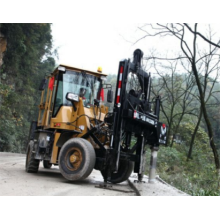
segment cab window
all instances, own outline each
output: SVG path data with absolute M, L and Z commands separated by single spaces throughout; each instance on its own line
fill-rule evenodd
M 53 117 L 57 114 L 61 106 L 72 106 L 71 102 L 66 99 L 66 94 L 69 92 L 79 95 L 83 100 L 84 107 L 89 107 L 91 103 L 93 106 L 94 102 L 94 99 L 97 99 L 99 92 L 101 84 L 99 78 L 96 77 L 92 75 L 89 75 L 84 72 L 65 71 L 67 72 L 64 74 L 59 74 L 58 77 L 58 85 L 55 100 L 53 113 Z

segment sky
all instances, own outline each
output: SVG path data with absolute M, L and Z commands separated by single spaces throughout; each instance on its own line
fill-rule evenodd
M 131 57 L 133 52 L 139 45 L 132 46 L 132 42 L 129 42 L 125 39 L 134 40 L 132 35 L 137 29 L 135 23 L 127 26 L 117 24 L 101 25 L 95 23 L 91 24 L 72 23 L 71 24 L 59 23 L 52 23 L 52 31 L 54 42 L 54 47 L 58 49 L 59 58 L 58 62 L 64 64 L 69 64 L 78 67 L 91 70 L 95 72 L 100 65 L 105 73 L 117 73 L 118 64 L 120 60 Z
M 93 71 L 96 71 L 99 66 L 101 66 L 104 73 L 109 74 L 117 74 L 119 61 L 125 59 L 132 58 L 134 50 L 138 48 L 142 50 L 145 56 L 151 52 L 149 51 L 155 50 L 163 57 L 168 54 L 171 57 L 176 57 L 175 54 L 179 53 L 180 49 L 179 41 L 172 37 L 148 37 L 136 43 L 135 42 L 146 34 L 138 28 L 144 25 L 141 23 L 132 23 L 128 24 L 120 23 L 94 23 L 96 22 L 88 23 L 74 22 L 70 23 L 60 22 L 52 24 L 52 33 L 54 42 L 54 46 L 58 51 L 59 59 L 57 59 L 57 64 L 66 64 Z M 216 33 L 215 37 L 220 37 L 220 24 L 212 24 L 212 28 Z M 207 25 L 199 24 L 199 30 L 203 33 L 207 32 Z M 203 40 L 199 39 L 202 50 L 207 45 Z M 192 42 L 193 39 L 187 38 Z
M 97 70 L 98 65 L 102 67 L 104 73 L 117 73 L 119 60 L 126 58 L 131 58 L 134 50 L 140 48 L 146 55 L 153 47 L 163 54 L 167 51 L 175 50 L 178 46 L 171 38 L 165 41 L 161 39 L 154 40 L 149 38 L 142 41 L 137 44 L 132 44 L 143 35 L 137 28 L 143 22 L 154 23 L 160 21 L 170 22 L 171 21 L 185 21 L 189 22 L 196 19 L 200 23 L 204 22 L 211 23 L 219 20 L 219 7 L 217 7 L 218 0 L 212 1 L 208 4 L 197 0 L 192 1 L 187 0 L 181 5 L 174 0 L 169 0 L 165 1 L 159 0 L 150 1 L 142 0 L 122 0 L 118 1 L 88 0 L 61 0 L 46 1 L 44 0 L 33 1 L 27 0 L 9 0 L 1 2 L 1 8 L 0 17 L 0 21 L 14 23 L 14 22 L 25 23 L 29 22 L 34 23 L 53 23 L 52 30 L 54 41 L 54 47 L 58 48 L 59 58 L 58 63 L 62 63 L 93 70 Z
M 160 43 L 165 52 L 168 48 L 160 40 L 151 38 L 143 40 L 135 44 L 138 39 L 142 37 L 144 33 L 137 28 L 143 24 L 137 23 L 123 25 L 125 24 L 107 24 L 109 25 L 90 24 L 70 23 L 72 24 L 58 23 L 52 23 L 52 31 L 54 42 L 54 48 L 58 48 L 59 59 L 56 61 L 60 64 L 67 64 L 94 71 L 100 66 L 102 67 L 104 73 L 110 74 L 117 73 L 119 61 L 125 59 L 132 58 L 134 50 L 138 48 L 142 50 L 146 54 L 151 49 L 155 47 L 159 48 Z M 175 44 L 168 41 L 172 39 L 167 39 L 168 45 L 170 42 L 172 48 Z

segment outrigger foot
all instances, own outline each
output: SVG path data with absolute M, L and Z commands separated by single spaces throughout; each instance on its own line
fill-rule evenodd
M 147 182 L 143 181 L 143 174 L 138 174 L 138 180 L 134 180 L 134 183 L 145 183 Z

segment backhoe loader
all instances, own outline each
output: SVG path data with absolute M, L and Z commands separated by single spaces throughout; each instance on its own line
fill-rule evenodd
M 43 161 L 44 168 L 49 168 L 53 165 L 58 165 L 61 173 L 66 180 L 75 181 L 84 179 L 89 176 L 93 169 L 98 169 L 101 173 L 105 183 L 120 183 L 128 179 L 132 172 L 138 173 L 138 181 L 142 181 L 145 170 L 146 146 L 150 147 L 157 150 L 160 144 L 166 144 L 167 126 L 159 121 L 160 103 L 160 96 L 156 97 L 152 103 L 150 99 L 151 77 L 148 73 L 143 70 L 141 64 L 143 56 L 143 52 L 139 49 L 134 51 L 133 60 L 127 59 L 120 61 L 117 78 L 117 82 L 114 103 L 112 86 L 105 81 L 107 75 L 100 71 L 95 72 L 77 68 L 66 65 L 59 65 L 50 76 L 44 77 L 39 88 L 41 92 L 41 97 L 38 120 L 31 123 L 26 156 L 26 171 L 30 173 L 33 172 L 38 172 L 40 161 Z M 107 102 L 114 104 L 112 113 L 103 103 L 104 93 L 107 89 Z

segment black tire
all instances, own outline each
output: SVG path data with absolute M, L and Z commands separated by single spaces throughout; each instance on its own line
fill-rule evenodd
M 39 165 L 40 161 L 34 158 L 34 152 L 33 154 L 34 145 L 34 141 L 30 141 L 27 148 L 26 157 L 26 163 L 25 168 L 26 166 L 26 172 L 31 173 L 37 173 L 39 168 Z
M 107 181 L 115 184 L 123 182 L 127 180 L 130 176 L 132 172 L 134 167 L 134 163 L 130 161 L 122 160 L 120 160 L 118 172 L 116 173 L 111 173 L 111 178 L 108 177 Z M 101 171 L 102 176 L 104 177 L 104 175 L 105 171 L 103 171 L 105 170 Z
M 69 140 L 62 146 L 62 147 L 60 151 L 59 158 L 59 168 L 62 175 L 67 179 L 71 181 L 83 180 L 84 179 L 89 176 L 93 169 L 95 165 L 96 157 L 94 149 L 90 142 L 81 138 L 73 138 Z
M 44 159 L 43 164 L 44 168 L 49 169 L 53 166 L 52 165 L 49 161 L 45 160 Z

